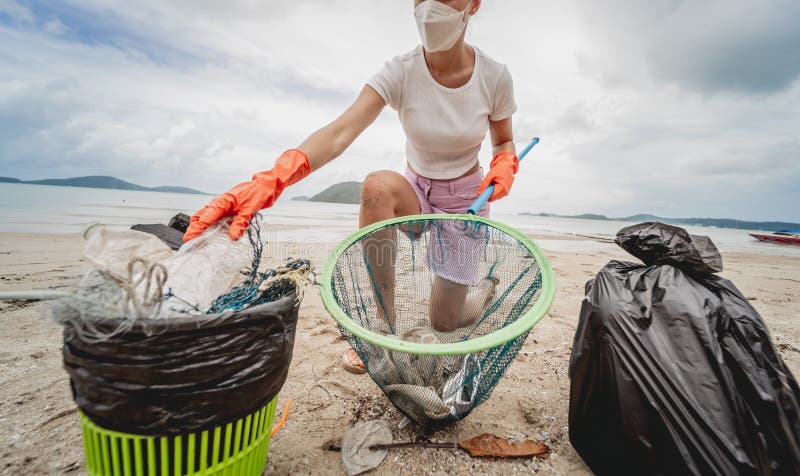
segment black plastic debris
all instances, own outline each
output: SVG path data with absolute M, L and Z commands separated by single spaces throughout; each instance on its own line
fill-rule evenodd
M 168 226 L 177 230 L 183 233 L 185 233 L 188 228 L 190 224 L 190 216 L 184 213 L 179 213 L 173 216 L 168 224 Z
M 599 474 L 753 474 L 800 475 L 800 388 L 773 346 L 763 319 L 730 281 L 710 273 L 722 270 L 721 256 L 709 238 L 693 236 L 680 228 L 659 223 L 645 223 L 621 229 L 615 242 L 645 263 L 610 261 L 587 285 L 570 361 L 569 434 L 574 447 L 593 471 Z
M 176 251 L 183 243 L 183 236 L 189 224 L 189 216 L 180 212 L 170 219 L 169 225 L 159 224 L 141 224 L 133 225 L 130 229 L 154 235 L 171 248 Z

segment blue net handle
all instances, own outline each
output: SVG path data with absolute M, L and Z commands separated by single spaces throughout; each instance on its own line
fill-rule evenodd
M 490 184 L 478 198 L 473 203 L 467 210 L 467 213 L 475 215 L 479 209 L 481 209 L 491 196 L 494 190 L 494 184 Z M 531 140 L 531 141 L 520 153 L 517 160 L 521 161 L 527 154 L 540 140 L 537 136 Z

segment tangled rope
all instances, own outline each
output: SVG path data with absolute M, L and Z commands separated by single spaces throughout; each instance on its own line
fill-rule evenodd
M 167 278 L 167 269 L 159 263 L 150 263 L 140 258 L 135 258 L 128 263 L 126 276 L 122 277 L 96 269 L 91 270 L 83 279 L 76 293 L 61 298 L 53 302 L 52 315 L 55 320 L 76 332 L 86 341 L 95 342 L 102 342 L 118 334 L 129 331 L 137 320 L 149 318 L 159 313 L 163 302 L 162 290 Z M 108 324 L 113 324 L 112 328 L 108 330 Z
M 296 291 L 296 301 L 301 302 L 305 285 L 311 282 L 310 276 L 314 275 L 311 263 L 308 259 L 290 259 L 285 265 L 276 269 L 267 269 L 263 272 L 258 271 L 263 250 L 263 244 L 260 238 L 261 230 L 259 220 L 253 219 L 247 230 L 248 239 L 253 248 L 253 261 L 245 279 L 226 293 L 216 298 L 206 313 L 211 314 L 219 313 L 228 310 L 238 311 L 254 305 L 275 301 Z

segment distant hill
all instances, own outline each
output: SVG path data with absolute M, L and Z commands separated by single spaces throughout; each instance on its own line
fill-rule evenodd
M 296 201 L 309 201 L 310 199 L 310 197 L 306 196 L 297 196 L 293 197 L 289 200 Z
M 607 216 L 596 214 L 582 214 L 580 215 L 572 216 L 572 218 L 586 219 L 593 220 L 608 220 Z
M 351 204 L 360 204 L 361 182 L 350 181 L 334 184 L 309 199 L 309 201 Z
M 205 194 L 204 192 L 185 187 L 173 186 L 169 186 L 147 187 L 135 184 L 110 176 L 87 176 L 64 179 L 52 179 L 30 180 L 25 181 L 14 178 L 4 177 L 0 177 L 0 182 L 63 186 L 124 190 L 145 191 L 152 191 L 174 193 L 199 194 Z
M 185 187 L 177 186 L 158 186 L 146 189 L 149 191 L 153 191 L 171 193 L 199 194 L 205 194 L 205 192 L 200 191 L 193 189 Z
M 800 228 L 800 224 L 788 222 L 771 222 L 773 221 L 762 222 L 748 221 L 724 218 L 669 218 L 661 217 L 649 214 L 638 214 L 625 217 L 615 218 L 610 218 L 604 215 L 594 214 L 570 215 L 562 215 L 547 213 L 539 213 L 537 214 L 525 212 L 520 215 L 585 219 L 608 221 L 619 221 L 634 222 L 657 221 L 670 224 L 742 229 L 755 230 L 774 231 L 780 229 L 796 229 Z

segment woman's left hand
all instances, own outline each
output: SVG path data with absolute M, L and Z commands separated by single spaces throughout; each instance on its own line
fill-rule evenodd
M 490 184 L 494 184 L 494 190 L 489 200 L 491 202 L 508 195 L 514 180 L 514 174 L 518 171 L 519 163 L 517 156 L 512 152 L 508 151 L 504 151 L 497 154 L 493 159 L 491 163 L 489 172 L 487 173 L 478 189 L 476 197 L 481 195 Z

